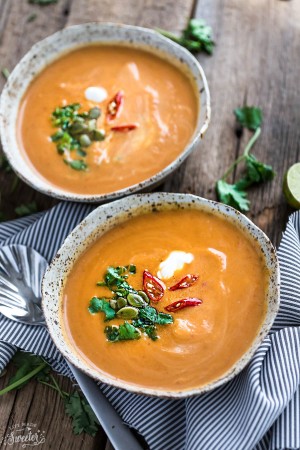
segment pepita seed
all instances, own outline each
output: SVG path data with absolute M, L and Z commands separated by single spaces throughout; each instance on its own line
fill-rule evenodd
M 126 299 L 122 297 L 120 297 L 116 300 L 117 304 L 117 308 L 119 309 L 124 308 L 128 304 Z
M 129 295 L 128 293 L 127 299 L 129 304 L 134 307 L 142 307 L 146 305 L 146 303 L 144 299 L 139 295 L 138 294 L 134 294 L 130 293 Z
M 88 135 L 84 134 L 82 135 L 81 135 L 79 140 L 80 144 L 84 147 L 87 147 L 91 145 L 91 141 Z
M 150 302 L 150 300 L 147 295 L 144 291 L 138 291 L 138 295 L 143 298 L 144 301 L 149 304 Z
M 139 313 L 139 310 L 136 308 L 129 306 L 128 306 L 121 308 L 116 314 L 118 318 L 127 319 L 133 319 L 137 317 Z
M 112 298 L 109 302 L 112 309 L 116 310 L 117 308 L 117 301 L 113 299 Z

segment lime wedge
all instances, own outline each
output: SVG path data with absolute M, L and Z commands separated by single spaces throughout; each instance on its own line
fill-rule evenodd
M 283 187 L 283 191 L 287 201 L 289 205 L 297 209 L 300 209 L 300 162 L 290 167 L 286 173 L 284 178 Z

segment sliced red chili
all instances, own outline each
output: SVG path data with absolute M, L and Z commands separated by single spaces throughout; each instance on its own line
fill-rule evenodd
M 192 285 L 197 281 L 199 277 L 198 275 L 188 274 L 186 276 L 182 278 L 179 282 L 169 288 L 169 290 L 173 291 L 190 287 Z
M 109 122 L 113 121 L 120 114 L 121 110 L 124 100 L 124 95 L 123 91 L 118 91 L 115 95 L 110 101 L 107 106 L 107 112 L 106 117 Z
M 131 124 L 128 124 L 120 125 L 112 127 L 111 128 L 112 131 L 121 132 L 128 132 L 133 130 L 139 127 L 139 124 L 135 123 Z
M 204 302 L 200 299 L 196 298 L 184 298 L 186 299 L 181 299 L 165 307 L 165 309 L 169 312 L 175 312 L 187 307 L 191 307 L 198 306 Z
M 163 296 L 166 288 L 164 283 L 159 279 L 151 274 L 148 270 L 144 270 L 143 275 L 143 288 L 146 293 L 151 301 L 156 302 L 158 302 Z

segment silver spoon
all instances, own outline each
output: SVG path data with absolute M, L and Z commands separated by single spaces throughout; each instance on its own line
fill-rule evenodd
M 0 250 L 0 313 L 12 320 L 32 325 L 46 326 L 41 306 L 41 283 L 43 275 L 48 265 L 46 260 L 36 251 L 28 247 L 21 245 L 3 246 Z M 87 400 L 91 406 L 102 427 L 106 433 L 116 450 L 142 450 L 141 446 L 127 426 L 122 421 L 120 417 L 93 380 L 65 360 Z

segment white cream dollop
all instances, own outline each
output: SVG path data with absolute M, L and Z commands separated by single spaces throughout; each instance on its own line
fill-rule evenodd
M 86 99 L 89 101 L 95 102 L 96 103 L 100 103 L 106 99 L 108 95 L 106 90 L 102 87 L 98 87 L 92 86 L 86 89 L 84 94 Z
M 170 279 L 174 274 L 178 270 L 182 270 L 185 264 L 190 264 L 194 259 L 193 253 L 189 253 L 182 251 L 172 251 L 165 260 L 160 263 L 159 268 L 157 275 L 160 279 Z

